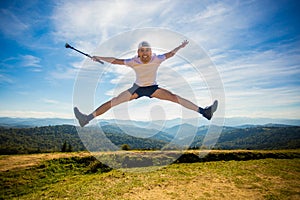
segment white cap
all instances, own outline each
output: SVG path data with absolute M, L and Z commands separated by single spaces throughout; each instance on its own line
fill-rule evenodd
M 151 48 L 150 44 L 148 42 L 144 41 L 143 40 L 140 44 L 139 42 L 138 49 L 145 47 L 146 48 Z

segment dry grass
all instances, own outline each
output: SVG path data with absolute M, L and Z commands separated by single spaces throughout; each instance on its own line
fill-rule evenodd
M 298 200 L 300 197 L 300 182 L 299 178 L 300 174 L 299 170 L 300 164 L 300 159 L 294 159 L 284 160 L 278 159 L 264 159 L 266 160 L 244 161 L 234 161 L 185 164 L 174 164 L 156 171 L 146 172 L 142 173 L 138 172 L 126 172 L 114 170 L 107 173 L 79 176 L 65 177 L 63 181 L 47 186 L 47 190 L 38 190 L 24 196 L 21 196 L 17 199 L 98 199 L 113 200 L 117 199 L 124 200 L 146 200 L 150 199 L 157 200 L 165 200 L 182 199 L 197 200 L 201 199 L 216 200 L 222 199 L 226 200 L 239 199 L 261 200 L 268 199 L 285 199 Z
M 225 161 L 194 163 L 190 164 L 185 163 L 168 165 L 168 166 L 154 170 L 147 168 L 143 171 L 141 169 L 121 170 L 114 170 L 104 173 L 82 173 L 84 170 L 74 164 L 54 161 L 52 159 L 71 157 L 85 157 L 91 154 L 87 152 L 81 153 L 65 153 L 28 155 L 10 156 L 0 156 L 0 163 L 1 174 L 5 177 L 5 175 L 14 175 L 3 180 L 5 180 L 12 184 L 23 184 L 25 188 L 28 182 L 32 185 L 26 188 L 27 192 L 23 192 L 11 185 L 8 185 L 13 193 L 2 195 L 3 199 L 10 198 L 13 196 L 17 199 L 104 199 L 108 200 L 117 199 L 142 199 L 164 200 L 179 199 L 206 199 L 211 200 L 222 199 L 226 200 L 239 199 L 252 199 L 256 200 L 265 199 L 285 199 L 296 200 L 300 199 L 300 159 L 266 159 L 243 161 Z M 215 151 L 212 153 L 229 153 L 248 152 L 250 151 Z M 280 153 L 284 152 L 289 153 L 298 153 L 299 149 L 290 151 L 267 151 Z M 39 165 L 45 163 L 44 168 L 30 168 L 30 166 Z M 198 154 L 200 151 L 189 151 Z M 39 179 L 41 177 L 43 179 L 37 181 L 34 177 Z M 18 180 L 14 180 L 13 177 L 18 177 Z
M 60 158 L 65 158 L 74 156 L 85 157 L 83 156 L 88 156 L 91 154 L 88 152 L 82 152 L 78 153 L 49 153 L 39 154 L 19 155 L 1 155 L 0 158 L 0 172 L 2 171 L 13 170 L 17 170 L 31 167 L 36 166 L 40 164 L 44 161 Z
M 111 154 L 120 154 L 139 155 L 149 156 L 157 154 L 159 155 L 161 151 L 129 151 L 127 152 L 121 151 L 119 152 L 100 152 L 96 153 L 84 152 L 60 153 L 46 153 L 40 154 L 18 155 L 0 155 L 0 172 L 3 171 L 21 169 L 36 166 L 45 161 L 60 158 L 65 158 L 77 156 L 82 157 L 93 155 L 99 157 Z M 265 151 L 259 150 L 189 150 L 180 152 L 178 151 L 165 151 L 161 154 L 173 153 L 179 155 L 185 153 L 192 153 L 196 155 L 204 156 L 208 154 L 208 153 L 215 154 L 221 153 L 225 154 L 240 153 L 284 153 L 296 153 L 300 154 L 300 149 L 294 150 L 263 150 Z

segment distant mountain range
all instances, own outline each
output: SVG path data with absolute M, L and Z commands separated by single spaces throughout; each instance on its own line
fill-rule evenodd
M 75 125 L 75 123 L 74 119 L 70 119 L 54 118 L 14 118 L 4 117 L 0 117 L 0 126 L 5 127 L 25 128 L 28 127 L 37 127 L 53 125 L 64 125 L 62 124 L 71 125 Z
M 198 126 L 209 125 L 209 121 L 202 119 L 198 122 L 194 122 L 198 119 L 184 119 L 175 118 L 177 119 L 166 120 L 164 121 L 160 120 L 148 122 L 146 121 L 119 120 L 107 119 L 99 120 L 101 125 L 113 124 L 122 125 L 126 125 L 150 129 L 159 129 L 163 128 L 165 129 L 180 125 L 184 123 L 193 125 L 198 124 Z M 72 119 L 52 118 L 18 118 L 0 117 L 0 126 L 5 127 L 20 127 L 18 128 L 35 127 L 61 125 L 76 125 L 76 120 Z M 275 124 L 279 125 L 283 125 L 300 126 L 300 119 L 283 119 L 261 118 L 254 118 L 238 117 L 233 118 L 226 118 L 225 121 L 224 126 L 241 127 L 248 127 L 260 125 L 265 125 L 270 124 L 268 125 L 274 126 Z
M 286 119 L 272 119 L 262 118 L 258 119 L 246 118 L 232 118 L 226 119 L 224 126 L 209 125 L 209 122 L 202 119 L 197 124 L 195 119 L 175 119 L 163 121 L 152 121 L 148 122 L 144 121 L 118 120 L 94 120 L 93 123 L 97 122 L 99 126 L 92 124 L 82 129 L 76 129 L 77 123 L 74 119 L 46 118 L 47 119 L 25 118 L 12 118 L 2 117 L 0 120 L 0 141 L 2 154 L 7 154 L 25 152 L 25 153 L 36 152 L 59 151 L 61 145 L 65 140 L 72 144 L 74 150 L 84 150 L 86 146 L 82 144 L 86 140 L 89 144 L 88 150 L 102 150 L 103 146 L 107 145 L 104 138 L 108 138 L 118 147 L 123 144 L 129 144 L 132 149 L 145 149 L 178 148 L 180 149 L 190 147 L 190 148 L 211 147 L 223 149 L 273 149 L 300 148 L 300 120 Z M 77 130 L 84 130 L 83 134 Z M 208 130 L 213 130 L 208 134 Z
M 0 154 L 40 153 L 41 152 L 46 152 L 61 151 L 64 142 L 72 146 L 71 150 L 78 151 L 86 150 L 93 151 L 103 151 L 120 150 L 121 146 L 125 144 L 129 145 L 131 149 L 185 149 L 189 148 L 196 149 L 202 148 L 229 149 L 295 149 L 300 148 L 300 126 L 294 126 L 278 124 L 256 125 L 237 127 L 221 127 L 223 132 L 217 134 L 213 133 L 207 134 L 209 126 L 204 126 L 196 127 L 189 124 L 182 124 L 161 130 L 141 128 L 129 125 L 111 124 L 106 124 L 99 127 L 95 126 L 91 126 L 83 128 L 76 127 L 72 125 L 63 125 L 23 128 L 0 127 Z

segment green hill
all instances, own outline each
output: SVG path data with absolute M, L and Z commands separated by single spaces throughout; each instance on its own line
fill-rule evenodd
M 69 146 L 72 151 L 82 151 L 88 149 L 89 151 L 120 150 L 121 146 L 125 144 L 129 145 L 130 149 L 149 149 L 176 148 L 174 145 L 170 146 L 170 140 L 174 144 L 180 144 L 180 141 L 172 141 L 174 137 L 174 133 L 167 133 L 152 129 L 144 129 L 133 127 L 127 127 L 126 132 L 118 127 L 111 125 L 106 125 L 102 127 L 103 132 L 99 132 L 99 128 L 93 127 L 83 128 L 79 135 L 75 126 L 67 125 L 58 125 L 56 126 L 50 126 L 30 128 L 10 128 L 0 127 L 0 154 L 20 154 L 29 153 L 52 152 L 58 152 L 62 150 L 64 143 Z M 300 127 L 294 126 L 277 126 L 273 127 L 268 125 L 266 126 L 251 126 L 244 128 L 240 128 L 224 127 L 218 141 L 213 147 L 209 145 L 213 143 L 207 139 L 204 145 L 209 148 L 222 149 L 295 149 L 300 148 Z M 199 127 L 190 148 L 198 148 L 203 147 L 203 142 L 206 132 L 204 127 Z M 134 135 L 143 134 L 143 130 L 147 137 L 134 137 Z M 108 141 L 113 143 L 113 148 L 106 146 Z M 192 136 L 187 131 L 187 138 Z M 182 140 L 187 139 L 182 137 Z
M 0 199 L 110 199 L 223 199 L 227 200 L 236 199 L 299 199 L 299 169 L 300 165 L 299 150 L 261 151 L 215 151 L 211 152 L 205 157 L 207 162 L 200 162 L 192 158 L 199 158 L 199 151 L 193 151 L 186 153 L 174 163 L 161 168 L 145 167 L 121 169 L 116 170 L 102 163 L 92 156 L 79 153 L 59 154 L 40 154 L 30 155 L 0 156 Z M 33 158 L 40 160 L 31 166 L 23 166 L 27 162 L 32 162 Z M 130 155 L 119 152 L 118 156 L 125 156 L 133 159 Z M 145 151 L 135 152 L 135 156 L 144 155 Z M 243 158 L 246 154 L 250 156 L 250 160 Z M 172 151 L 169 155 L 173 152 L 180 154 L 180 151 Z M 158 159 L 152 155 L 151 159 Z
M 86 134 L 79 136 L 75 126 L 67 125 L 59 125 L 57 126 L 52 126 L 29 128 L 8 128 L 0 127 L 0 154 L 25 154 L 30 153 L 53 152 L 61 151 L 64 143 L 71 145 L 73 151 L 84 151 L 86 148 L 82 141 L 88 141 L 88 150 L 95 151 L 103 150 L 101 144 L 103 144 L 103 135 L 97 133 L 96 128 L 85 128 L 84 130 Z M 104 130 L 105 136 L 113 142 L 117 149 L 114 150 L 119 150 L 123 144 L 128 144 L 131 149 L 159 149 L 168 144 L 166 142 L 149 138 L 138 138 L 125 134 L 122 132 L 116 132 L 116 129 L 112 127 L 106 127 Z

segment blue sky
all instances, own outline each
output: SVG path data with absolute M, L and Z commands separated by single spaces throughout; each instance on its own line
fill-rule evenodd
M 100 49 L 105 43 L 110 42 L 118 35 L 149 27 L 170 30 L 178 33 L 202 47 L 216 67 L 223 84 L 225 99 L 220 99 L 224 103 L 225 117 L 250 117 L 283 118 L 300 119 L 300 39 L 299 12 L 300 4 L 296 1 L 277 0 L 229 1 L 155 1 L 148 3 L 141 1 L 46 1 L 30 0 L 26 1 L 2 0 L 0 4 L 0 41 L 2 48 L 0 56 L 0 116 L 17 117 L 52 117 L 73 118 L 73 93 L 77 75 L 80 70 L 88 65 L 86 57 L 63 47 L 66 42 L 91 54 L 104 52 L 105 56 L 130 56 L 142 36 L 131 44 L 124 38 L 124 43 L 117 44 L 120 50 L 127 50 L 127 54 Z M 180 59 L 176 58 L 158 72 L 158 82 L 171 90 L 189 99 L 181 87 L 171 77 L 179 73 L 182 79 L 191 84 L 192 90 L 196 91 L 193 101 L 202 106 L 210 104 L 213 100 L 201 79 L 195 81 L 188 70 L 180 71 Z M 124 66 L 112 66 L 93 64 L 93 70 L 106 68 L 105 77 L 95 89 L 95 95 L 90 97 L 96 107 L 127 87 L 134 79 L 134 74 Z M 130 115 L 137 120 L 147 120 L 150 114 L 159 113 L 155 118 L 174 118 L 181 117 L 182 107 L 152 99 L 143 98 L 129 103 Z M 128 108 L 124 105 L 107 112 L 102 118 L 117 118 L 116 113 Z M 176 48 L 181 43 L 175 39 L 173 44 L 167 46 Z M 185 51 L 193 51 L 191 44 Z

